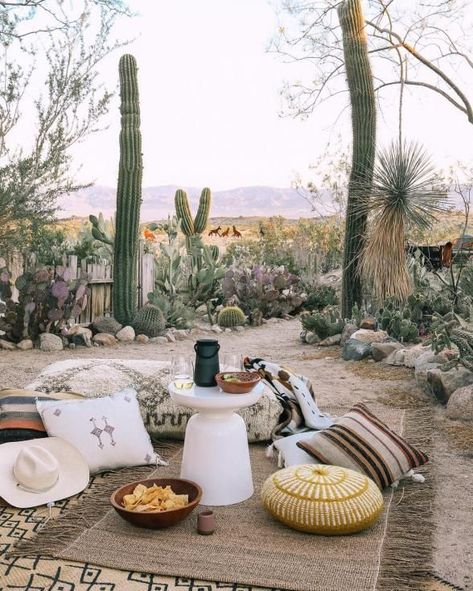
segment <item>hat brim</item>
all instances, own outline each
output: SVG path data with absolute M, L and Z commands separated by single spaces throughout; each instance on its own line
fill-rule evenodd
M 0 446 L 0 496 L 8 503 L 17 508 L 26 508 L 35 507 L 69 497 L 79 493 L 87 487 L 90 475 L 87 462 L 76 448 L 62 438 L 56 437 L 49 437 L 41 439 L 36 439 L 18 442 L 5 443 Z M 30 446 L 39 446 L 45 449 L 55 456 L 59 465 L 59 479 L 53 487 L 44 492 L 29 492 L 19 487 L 13 473 L 13 468 L 17 457 L 20 450 Z

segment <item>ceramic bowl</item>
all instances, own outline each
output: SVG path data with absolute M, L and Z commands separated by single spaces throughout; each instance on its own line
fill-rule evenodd
M 227 372 L 223 372 L 216 374 L 215 378 L 218 386 L 225 392 L 231 394 L 244 394 L 251 391 L 261 379 L 260 375 L 255 372 L 247 372 L 229 371 Z M 224 379 L 224 376 L 231 376 L 237 378 L 237 381 L 228 381 Z
M 169 527 L 181 521 L 191 513 L 199 503 L 202 496 L 202 490 L 195 482 L 183 479 L 174 478 L 152 478 L 126 484 L 114 492 L 111 496 L 111 503 L 114 508 L 121 517 L 135 526 L 153 529 L 157 529 Z M 185 507 L 157 512 L 140 513 L 125 509 L 122 502 L 125 495 L 132 493 L 134 489 L 138 484 L 142 484 L 147 487 L 151 487 L 154 483 L 159 486 L 164 487 L 169 485 L 176 494 L 187 494 L 189 497 L 189 504 Z

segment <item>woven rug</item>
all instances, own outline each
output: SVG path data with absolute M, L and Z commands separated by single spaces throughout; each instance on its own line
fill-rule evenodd
M 147 580 L 155 591 L 177 589 L 221 589 L 244 590 L 264 587 L 305 591 L 349 591 L 423 589 L 430 577 L 431 483 L 421 485 L 408 483 L 397 491 L 385 495 L 386 508 L 378 524 L 372 529 L 353 536 L 331 538 L 312 536 L 288 529 L 266 515 L 259 502 L 259 487 L 275 466 L 264 456 L 264 448 L 252 446 L 252 462 L 257 494 L 250 500 L 241 504 L 217 509 L 218 529 L 214 536 L 202 537 L 195 533 L 195 514 L 170 530 L 152 531 L 133 528 L 108 509 L 107 495 L 86 494 L 78 508 L 47 525 L 29 547 L 23 545 L 18 554 L 37 553 L 53 555 L 71 568 L 77 563 L 84 579 L 112 569 L 123 569 L 128 581 Z M 381 407 L 374 409 L 379 416 L 399 432 L 403 431 L 417 445 L 427 444 L 424 437 L 430 418 L 423 413 L 410 411 L 406 418 L 403 411 Z M 170 468 L 160 469 L 160 474 L 177 475 L 179 463 L 175 460 Z M 187 586 L 190 579 L 222 581 L 194 586 Z M 14 561 L 31 560 L 17 557 Z M 101 585 L 104 590 L 113 588 Z

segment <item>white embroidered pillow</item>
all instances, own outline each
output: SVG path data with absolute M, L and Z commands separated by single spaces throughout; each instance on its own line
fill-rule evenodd
M 150 438 L 144 426 L 139 408 L 136 390 L 129 388 L 103 398 L 74 401 L 45 401 L 37 400 L 36 405 L 49 436 L 61 437 L 76 447 L 86 459 L 92 474 L 102 470 L 140 465 L 153 464 L 157 461 L 162 461 L 153 450 Z
M 281 467 L 290 467 L 295 465 L 308 464 L 315 464 L 320 463 L 297 445 L 297 441 L 305 441 L 313 437 L 315 431 L 308 431 L 281 438 L 273 442 L 273 446 L 279 453 L 278 465 Z

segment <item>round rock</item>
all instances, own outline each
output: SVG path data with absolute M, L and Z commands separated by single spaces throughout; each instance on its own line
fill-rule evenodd
M 44 333 L 40 335 L 40 350 L 47 352 L 60 351 L 64 348 L 62 339 L 58 336 L 50 333 Z
M 115 336 L 116 336 L 117 340 L 121 342 L 130 342 L 134 341 L 135 337 L 135 330 L 130 326 L 125 326 L 117 332 Z
M 446 414 L 449 418 L 454 419 L 473 421 L 473 385 L 463 387 L 459 388 L 452 393 L 447 403 Z
M 104 333 L 97 333 L 93 338 L 94 343 L 100 346 L 108 347 L 112 347 L 117 345 L 118 344 L 118 340 L 112 334 Z

